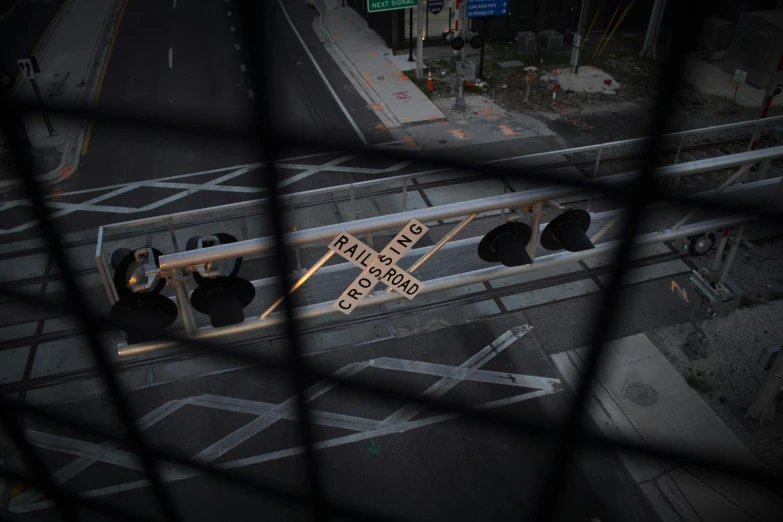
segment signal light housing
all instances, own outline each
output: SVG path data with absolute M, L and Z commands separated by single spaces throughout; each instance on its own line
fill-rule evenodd
M 197 236 L 191 237 L 186 244 L 186 250 L 190 251 L 209 246 L 214 246 L 218 244 L 227 244 L 237 242 L 237 238 L 229 234 L 220 232 L 212 235 L 203 237 Z M 242 258 L 237 258 L 233 260 L 223 260 L 209 263 L 205 266 L 206 272 L 217 271 L 220 277 L 236 277 L 242 265 Z M 205 278 L 197 272 L 192 273 L 195 283 L 200 284 Z
M 532 235 L 531 227 L 523 223 L 511 222 L 495 228 L 486 235 L 479 244 L 478 254 L 481 259 L 487 262 L 499 262 L 505 266 L 519 266 L 533 263 L 527 252 L 526 247 Z
M 548 250 L 557 250 L 564 249 L 571 252 L 577 252 L 591 249 L 596 247 L 587 236 L 586 233 L 591 223 L 591 218 L 589 213 L 583 210 L 575 209 L 571 209 L 566 211 L 551 221 L 542 232 L 540 242 L 542 247 Z
M 243 309 L 255 298 L 255 288 L 249 281 L 235 277 L 218 277 L 213 279 L 203 279 L 191 295 L 191 303 L 195 310 L 210 317 L 210 322 L 213 327 L 227 326 L 240 323 L 244 321 Z

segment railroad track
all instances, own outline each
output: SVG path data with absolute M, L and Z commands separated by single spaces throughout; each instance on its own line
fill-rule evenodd
M 299 335 L 308 335 L 346 329 L 364 324 L 411 314 L 417 314 L 458 304 L 470 304 L 550 287 L 567 283 L 589 279 L 597 281 L 599 277 L 613 273 L 613 265 L 606 265 L 510 285 L 452 297 L 434 302 L 424 302 L 410 306 L 385 309 L 380 312 L 331 322 L 305 328 L 298 329 Z M 17 393 L 40 389 L 66 382 L 100 377 L 100 370 L 93 368 L 64 372 L 51 376 L 42 376 L 1 386 L 4 393 Z M 115 372 L 122 373 L 153 365 L 197 358 L 213 352 L 196 352 L 181 349 L 172 351 L 156 352 L 145 358 L 133 358 L 114 363 Z M 10 349 L 35 343 L 61 341 L 79 336 L 80 332 L 76 330 L 69 330 L 37 337 L 20 338 L 7 344 L 3 349 Z M 676 260 L 687 260 L 689 254 L 678 251 L 673 245 L 668 245 L 672 252 L 635 259 L 630 264 L 630 269 L 638 268 Z M 255 336 L 250 339 L 224 344 L 225 350 L 284 339 L 286 332 Z

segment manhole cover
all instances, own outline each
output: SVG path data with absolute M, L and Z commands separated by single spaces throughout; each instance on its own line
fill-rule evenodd
M 654 404 L 658 401 L 657 393 L 653 387 L 641 382 L 631 382 L 625 388 L 625 393 L 627 398 L 636 404 L 643 406 L 650 406 Z

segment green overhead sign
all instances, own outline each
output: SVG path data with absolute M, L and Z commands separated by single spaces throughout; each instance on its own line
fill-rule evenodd
M 367 0 L 368 4 L 368 13 L 374 13 L 384 11 L 408 8 L 414 7 L 418 5 L 418 0 Z

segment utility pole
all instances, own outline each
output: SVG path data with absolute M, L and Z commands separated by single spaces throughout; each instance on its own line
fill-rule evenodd
M 536 28 L 536 39 L 535 41 L 536 57 L 540 64 L 541 58 L 541 34 L 544 28 L 546 17 L 547 0 L 538 0 L 537 3 Z
M 464 96 L 464 85 L 465 81 L 464 77 L 465 55 L 466 50 L 464 45 L 461 50 L 460 63 L 461 72 L 458 76 L 458 83 L 457 93 L 454 106 L 454 110 L 465 110 L 467 106 Z M 466 28 L 467 0 L 455 0 L 457 8 L 457 17 L 455 23 L 455 38 L 465 32 Z
M 587 29 L 587 16 L 589 8 L 589 0 L 582 0 L 577 30 L 574 38 L 571 56 L 571 64 L 574 74 L 578 74 L 580 51 L 583 44 L 586 40 L 587 36 L 585 33 Z
M 426 11 L 425 0 L 419 0 L 417 7 L 418 11 L 417 16 L 418 30 L 417 53 L 417 58 L 416 75 L 417 79 L 423 79 L 423 68 L 424 64 L 423 57 L 423 43 L 425 36 L 425 29 Z
M 413 10 L 411 7 L 409 10 L 409 55 L 408 62 L 414 62 L 413 55 Z

